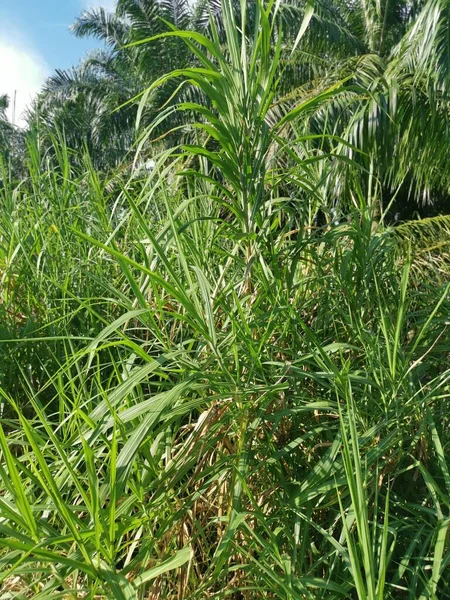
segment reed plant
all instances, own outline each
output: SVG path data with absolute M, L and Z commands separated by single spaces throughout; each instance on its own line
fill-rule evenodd
M 370 190 L 355 190 L 358 201 L 344 222 L 314 228 L 311 218 L 320 189 L 320 157 L 304 137 L 286 142 L 282 125 L 303 119 L 311 107 L 340 92 L 338 86 L 298 106 L 284 121 L 274 124 L 269 117 L 281 38 L 276 2 L 258 5 L 253 46 L 248 48 L 245 23 L 235 24 L 230 1 L 224 0 L 227 51 L 217 39 L 173 30 L 197 56 L 201 66 L 171 74 L 191 80 L 209 98 L 205 105 L 180 105 L 198 115 L 199 143 L 164 151 L 154 156 L 155 168 L 140 179 L 130 168 L 106 177 L 96 172 L 87 154 L 74 171 L 64 140 L 55 138 L 52 156 L 42 155 L 37 141 L 29 141 L 29 175 L 18 185 L 4 183 L 1 189 L 0 260 L 1 291 L 0 546 L 0 598 L 237 599 L 445 599 L 449 585 L 450 476 L 449 471 L 449 272 L 444 260 L 438 276 L 429 268 L 423 281 L 417 275 L 417 262 L 427 259 L 393 230 L 374 225 Z M 142 141 L 151 139 L 152 129 L 142 132 Z

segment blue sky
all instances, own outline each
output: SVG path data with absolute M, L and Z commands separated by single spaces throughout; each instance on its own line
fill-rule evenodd
M 68 68 L 78 63 L 79 59 L 91 49 L 100 45 L 94 40 L 79 40 L 69 32 L 69 27 L 84 9 L 101 5 L 110 9 L 114 6 L 116 0 L 0 0 L 0 94 L 5 93 L 16 98 L 15 121 L 20 124 L 20 115 L 27 104 L 40 87 L 47 76 L 57 68 Z M 8 116 L 13 117 L 12 106 Z

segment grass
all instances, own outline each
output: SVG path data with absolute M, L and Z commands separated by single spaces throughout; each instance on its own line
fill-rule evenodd
M 277 30 L 271 17 L 274 5 L 260 11 L 261 34 L 252 59 L 242 64 L 240 41 L 229 27 L 230 57 L 216 46 L 207 48 L 208 72 L 195 74 L 204 91 L 223 94 L 228 104 L 217 108 L 225 126 L 215 137 L 214 155 L 204 156 L 196 145 L 155 155 L 155 169 L 140 181 L 133 173 L 96 174 L 87 156 L 82 169 L 74 173 L 65 143 L 55 138 L 53 156 L 41 156 L 37 142 L 29 141 L 29 175 L 19 184 L 2 184 L 0 236 L 1 293 L 0 562 L 1 598 L 237 599 L 445 599 L 449 582 L 449 399 L 448 264 L 420 278 L 417 268 L 426 258 L 400 234 L 373 223 L 370 194 L 360 196 L 346 223 L 313 228 L 317 163 L 303 154 L 308 143 L 281 144 L 276 126 L 263 134 L 273 85 L 273 55 L 263 55 Z M 242 131 L 232 123 L 247 105 L 248 144 L 242 159 Z M 292 181 L 303 184 L 287 197 Z M 274 144 L 278 144 L 276 159 L 270 164 Z

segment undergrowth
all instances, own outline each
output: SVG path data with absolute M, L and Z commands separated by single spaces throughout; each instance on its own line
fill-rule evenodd
M 218 147 L 205 153 L 196 144 L 154 155 L 155 168 L 141 179 L 129 170 L 107 176 L 96 173 L 86 155 L 83 169 L 73 170 L 65 142 L 55 140 L 54 158 L 41 157 L 38 144 L 29 143 L 29 173 L 19 185 L 4 180 L 1 188 L 0 257 L 1 294 L 0 561 L 1 598 L 236 599 L 436 599 L 448 595 L 450 551 L 448 539 L 450 498 L 449 449 L 449 268 L 444 254 L 438 271 L 420 269 L 428 255 L 404 233 L 375 224 L 372 198 L 361 194 L 344 222 L 314 227 L 312 204 L 317 203 L 314 162 L 305 157 L 306 139 L 287 147 L 279 135 L 282 126 L 311 109 L 311 100 L 269 130 L 265 120 L 275 84 L 270 43 L 275 30 L 270 10 L 261 10 L 262 33 L 248 62 L 241 63 L 241 42 L 232 28 L 227 33 L 230 52 L 224 57 L 214 39 L 199 59 L 206 67 L 186 74 L 215 99 L 226 93 L 227 103 L 215 106 L 220 118 L 202 111 Z M 290 165 L 285 179 L 279 167 L 287 157 Z

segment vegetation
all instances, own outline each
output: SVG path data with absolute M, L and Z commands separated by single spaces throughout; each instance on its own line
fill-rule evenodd
M 315 6 L 293 2 L 200 2 L 191 13 L 188 3 L 119 0 L 114 16 L 100 10 L 84 14 L 74 26 L 79 35 L 95 33 L 110 49 L 71 73 L 60 72 L 48 82 L 33 109 L 17 161 L 11 162 L 1 145 L 0 290 L 0 598 L 73 599 L 283 599 L 432 600 L 448 598 L 450 563 L 450 447 L 449 221 L 446 215 L 389 226 L 388 211 L 415 207 L 413 201 L 448 199 L 448 5 L 442 0 L 409 5 L 392 0 L 386 4 L 326 2 Z M 10 127 L 0 111 L 0 135 Z

